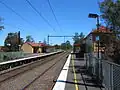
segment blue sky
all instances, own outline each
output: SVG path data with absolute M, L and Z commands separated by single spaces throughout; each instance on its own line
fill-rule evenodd
M 0 15 L 3 19 L 4 18 L 3 24 L 5 27 L 6 28 L 2 31 L 0 31 L 0 45 L 3 45 L 6 37 L 9 32 L 14 32 L 21 31 L 21 37 L 25 38 L 27 35 L 31 35 L 34 39 L 36 42 L 41 41 L 43 41 L 45 37 L 47 40 L 47 35 L 74 35 L 75 32 L 79 32 L 78 33 L 82 32 L 86 35 L 93 29 L 91 28 L 95 28 L 96 21 L 97 20 L 88 18 L 88 14 L 91 13 L 100 13 L 99 11 L 99 7 L 97 1 L 99 0 L 50 0 L 52 6 L 54 10 L 54 12 L 60 25 L 62 29 L 61 31 L 55 20 L 49 6 L 47 2 L 47 0 L 29 0 L 35 7 L 38 11 L 42 13 L 42 14 L 55 29 L 55 31 L 54 32 L 50 26 L 49 28 L 49 25 L 45 23 L 43 19 L 29 6 L 25 0 L 0 0 L 2 1 L 6 4 L 13 9 L 23 17 L 30 23 L 28 23 L 23 20 L 18 16 L 3 5 L 1 3 L 0 6 Z M 65 40 L 62 38 L 50 38 L 50 43 L 54 44 L 57 43 L 61 43 Z M 70 38 L 66 38 L 66 40 L 68 40 L 72 41 L 72 39 Z

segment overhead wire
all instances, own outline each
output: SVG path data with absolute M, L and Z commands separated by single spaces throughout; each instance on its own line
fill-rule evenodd
M 4 5 L 4 6 L 10 10 L 18 16 L 24 21 L 30 25 L 34 26 L 32 24 L 23 17 L 12 8 L 8 6 L 8 5 L 1 1 L 0 2 L 0 3 Z
M 52 27 L 52 26 L 48 21 L 42 14 L 42 13 L 39 12 L 33 5 L 29 0 L 25 0 L 31 7 L 43 20 L 50 26 L 48 27 L 51 27 L 54 32 L 55 30 L 56 29 Z
M 61 31 L 62 31 L 62 29 L 58 21 L 53 9 L 51 4 L 50 1 L 51 0 L 47 0 L 49 6 L 51 10 L 55 20 Z

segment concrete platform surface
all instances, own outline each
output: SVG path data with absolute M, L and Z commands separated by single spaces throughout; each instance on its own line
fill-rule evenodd
M 55 87 L 56 86 L 59 84 L 59 85 L 58 87 L 53 89 L 54 90 L 104 90 L 104 88 L 98 85 L 93 81 L 91 76 L 88 75 L 86 71 L 85 66 L 86 60 L 85 62 L 84 58 L 76 58 L 76 55 L 74 54 L 70 54 L 68 58 L 66 64 L 67 62 L 66 69 L 64 66 L 63 69 L 60 74 L 61 78 L 60 79 L 59 77 L 56 81 Z M 62 79 L 63 76 L 64 79 Z M 70 63 L 67 63 L 68 62 Z M 68 75 L 65 75 L 66 74 Z

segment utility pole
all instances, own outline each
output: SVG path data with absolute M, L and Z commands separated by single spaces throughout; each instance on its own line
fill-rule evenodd
M 48 34 L 47 40 L 48 46 L 49 44 L 49 36 Z
M 20 50 L 21 43 L 20 36 L 20 31 L 18 31 L 18 42 L 19 52 Z
M 66 40 L 65 39 L 65 35 L 64 38 L 65 50 L 67 50 Z

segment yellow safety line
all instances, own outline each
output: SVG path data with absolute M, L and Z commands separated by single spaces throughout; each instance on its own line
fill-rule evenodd
M 79 90 L 79 88 L 77 84 L 77 80 L 76 76 L 77 78 L 75 70 L 74 61 L 73 55 L 71 55 L 73 68 L 74 77 L 74 81 L 76 90 Z

